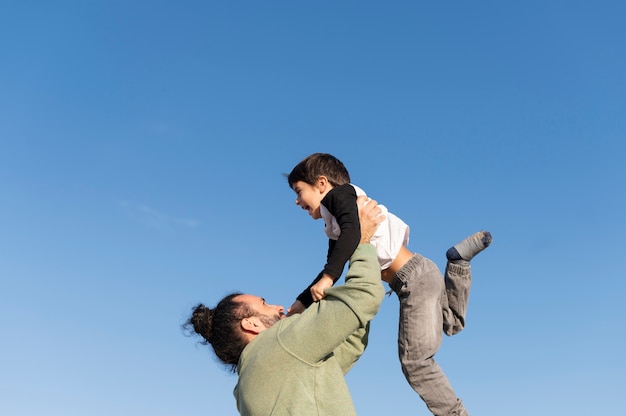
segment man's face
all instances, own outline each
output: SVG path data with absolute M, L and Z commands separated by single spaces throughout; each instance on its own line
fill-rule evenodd
M 265 299 L 254 295 L 243 294 L 238 296 L 234 299 L 238 302 L 246 303 L 255 313 L 255 315 L 263 324 L 268 329 L 281 319 L 285 319 L 284 311 L 284 307 L 279 305 L 271 305 L 266 303 Z

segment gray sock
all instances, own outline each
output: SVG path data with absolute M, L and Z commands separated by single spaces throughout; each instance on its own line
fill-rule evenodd
M 469 265 L 470 260 L 484 249 L 489 246 L 492 241 L 491 233 L 487 231 L 480 231 L 466 238 L 448 250 L 446 254 L 447 259 L 454 264 L 465 265 Z

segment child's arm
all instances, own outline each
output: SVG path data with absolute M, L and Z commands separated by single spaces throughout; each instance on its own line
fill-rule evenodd
M 291 315 L 303 312 L 304 310 L 314 302 L 317 302 L 325 297 L 325 289 L 333 286 L 333 279 L 329 276 L 323 274 L 320 278 L 320 275 L 313 284 L 309 286 L 287 310 L 287 315 Z M 306 307 L 304 302 L 307 302 Z
M 313 297 L 311 292 L 311 288 L 323 277 L 323 272 L 320 272 L 313 282 L 297 297 L 296 303 L 293 304 L 292 307 L 293 308 L 299 309 L 299 305 L 296 304 L 299 302 L 305 307 L 302 309 L 307 308 L 314 302 Z
M 340 277 L 347 262 L 354 252 L 359 243 L 361 236 L 360 225 L 356 200 L 357 198 L 356 192 L 353 186 L 349 184 L 345 184 L 337 187 L 331 190 L 321 202 L 335 218 L 341 230 L 338 239 L 330 241 L 327 262 L 324 268 L 323 273 L 333 278 L 334 283 Z
M 332 189 L 321 202 L 335 218 L 340 228 L 341 232 L 337 240 L 330 239 L 326 265 L 324 269 L 308 287 L 296 299 L 306 307 L 310 306 L 313 302 L 321 299 L 325 296 L 323 291 L 337 281 L 341 275 L 345 265 L 358 245 L 361 237 L 360 225 L 356 201 L 357 197 L 354 187 L 348 183 Z M 316 287 L 322 279 L 328 280 Z M 312 295 L 314 290 L 317 295 Z M 292 307 L 297 306 L 295 302 Z
M 323 275 L 321 279 L 316 283 L 310 289 L 313 301 L 318 301 L 322 299 L 326 296 L 324 292 L 326 288 L 333 287 L 334 281 L 332 277 L 328 275 Z
M 292 315 L 301 313 L 305 310 L 305 306 L 300 300 L 296 300 L 287 310 L 287 316 L 291 316 Z

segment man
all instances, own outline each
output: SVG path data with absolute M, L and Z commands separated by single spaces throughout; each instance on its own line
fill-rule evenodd
M 223 298 L 213 310 L 200 303 L 194 310 L 186 325 L 211 345 L 218 358 L 239 375 L 238 382 L 234 392 L 240 414 L 244 416 L 291 415 L 305 416 L 309 415 L 348 416 L 356 414 L 344 377 L 365 350 L 370 322 L 378 311 L 384 295 L 379 266 L 375 249 L 369 242 L 380 222 L 384 219 L 376 202 L 363 197 L 358 200 L 361 235 L 360 243 L 351 258 L 345 284 L 326 289 L 326 297 L 301 313 L 285 318 L 283 306 L 267 304 L 263 298 L 248 294 L 235 293 Z

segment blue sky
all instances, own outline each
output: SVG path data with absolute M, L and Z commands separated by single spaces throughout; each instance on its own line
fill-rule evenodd
M 298 208 L 282 174 L 311 152 L 331 152 L 346 164 L 354 182 L 412 226 L 410 247 L 444 267 L 445 249 L 479 228 L 492 231 L 494 244 L 473 261 L 474 278 L 466 330 L 445 340 L 437 358 L 472 415 L 582 415 L 615 413 L 626 388 L 623 330 L 620 313 L 626 282 L 624 270 L 626 85 L 625 6 L 620 1 L 434 2 L 336 2 L 250 1 L 228 2 L 99 1 L 3 2 L 0 6 L 0 327 L 0 414 L 25 416 L 174 415 L 236 415 L 232 389 L 237 379 L 217 365 L 210 349 L 183 335 L 180 327 L 196 302 L 213 305 L 224 295 L 236 289 L 264 296 L 270 302 L 287 306 L 323 265 L 327 243 L 321 226 Z M 388 297 L 374 321 L 368 350 L 347 378 L 359 415 L 429 414 L 418 396 L 405 384 L 396 355 L 397 299 Z

